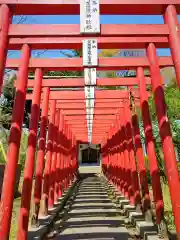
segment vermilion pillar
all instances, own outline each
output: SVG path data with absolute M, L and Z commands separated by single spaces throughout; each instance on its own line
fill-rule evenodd
M 180 88 L 180 50 L 179 52 L 180 46 L 180 30 L 179 25 L 178 18 L 175 6 L 173 5 L 169 5 L 166 10 L 165 12 L 164 19 L 169 28 L 169 41 L 172 57 L 174 64 L 176 73 L 177 81 Z
M 72 133 L 70 129 L 69 136 L 69 152 L 70 156 L 69 157 L 70 165 L 69 163 L 70 171 L 70 185 L 72 183 L 73 177 L 72 166 L 73 160 L 72 159 L 73 155 L 71 154 L 73 154 L 72 149 L 72 139 L 73 141 L 72 137 Z
M 148 186 L 148 182 L 146 169 L 145 165 L 144 156 L 142 148 L 140 132 L 139 126 L 138 117 L 136 113 L 135 112 L 132 116 L 132 122 L 134 141 L 136 151 L 137 163 L 137 165 L 139 174 L 141 189 L 143 204 L 143 210 L 146 214 L 147 212 L 147 210 L 150 209 L 150 199 Z
M 130 199 L 131 203 L 134 203 L 133 193 L 132 193 L 131 178 L 131 174 L 129 157 L 128 146 L 126 132 L 126 124 L 127 120 L 124 113 L 124 109 L 122 109 L 120 113 L 121 117 L 120 119 L 121 121 L 121 129 L 123 145 L 124 165 L 123 163 L 124 171 L 124 177 L 125 177 L 124 181 L 124 185 L 122 186 L 123 192 L 123 193 L 125 197 Z M 131 188 L 131 191 L 128 190 L 130 190 Z
M 164 93 L 160 71 L 158 63 L 158 59 L 155 46 L 153 43 L 150 43 L 147 48 L 147 53 L 150 65 L 150 70 L 152 81 L 152 90 L 154 94 L 154 98 L 155 102 L 156 110 L 159 126 L 160 135 L 162 140 L 162 145 L 164 156 L 166 171 L 167 176 L 169 185 L 170 193 L 172 202 L 172 206 L 175 220 L 176 229 L 178 234 L 180 234 L 180 195 L 178 189 L 180 189 L 180 184 L 176 157 L 173 143 L 171 131 L 170 126 L 167 115 L 167 109 L 165 101 Z
M 152 126 L 149 108 L 148 101 L 148 97 L 146 89 L 145 81 L 144 72 L 143 68 L 138 68 L 137 71 L 137 75 L 139 80 L 140 96 L 140 100 L 142 115 L 143 124 L 144 128 L 146 144 L 149 162 L 151 178 L 153 193 L 156 211 L 156 220 L 158 225 L 162 220 L 163 222 L 164 216 L 164 209 L 162 193 L 161 185 L 160 180 L 160 176 L 156 155 L 155 146 L 153 134 Z
M 51 168 L 49 176 L 50 176 L 49 185 L 50 183 L 49 192 L 49 206 L 50 208 L 54 207 L 55 188 L 56 171 L 57 171 L 56 167 L 57 161 L 57 154 L 58 136 L 58 128 L 59 124 L 60 112 L 58 109 L 55 114 L 55 119 L 53 133 L 53 150 L 51 164 Z
M 120 123 L 120 120 L 118 120 L 119 124 L 119 152 L 120 156 L 119 160 L 120 170 L 120 181 L 119 185 L 120 184 L 119 188 L 122 193 L 123 193 L 123 187 L 125 183 L 125 161 L 124 150 L 123 143 L 124 139 L 123 138 L 122 127 Z
M 41 118 L 40 129 L 40 135 L 38 147 L 37 158 L 36 168 L 35 177 L 34 199 L 34 205 L 35 203 L 34 209 L 34 213 L 32 219 L 32 223 L 33 225 L 38 223 L 38 218 L 40 206 L 41 194 L 42 188 L 42 184 L 44 165 L 45 161 L 44 161 L 46 142 L 46 130 L 48 122 L 48 115 L 49 99 L 50 89 L 47 87 L 48 88 L 44 88 L 43 95 L 43 101 Z
M 50 109 L 50 115 L 48 131 L 48 138 L 47 147 L 46 160 L 44 174 L 43 192 L 43 214 L 46 215 L 48 214 L 48 204 L 50 205 L 51 207 L 51 203 L 52 202 L 48 203 L 49 196 L 49 183 L 50 179 L 49 179 L 51 168 L 52 155 L 53 147 L 53 133 L 55 117 L 56 103 L 56 101 L 55 100 L 51 100 Z
M 10 131 L 8 151 L 7 158 L 7 162 L 5 170 L 2 191 L 0 209 L 0 239 L 5 240 L 9 238 L 10 227 L 12 212 L 13 203 L 14 195 L 14 189 L 16 177 L 16 171 L 18 160 L 20 144 L 21 136 L 21 132 L 24 114 L 24 110 L 26 95 L 26 90 L 28 78 L 28 69 L 30 54 L 30 50 L 29 46 L 25 44 L 22 48 L 22 55 L 20 60 L 20 64 L 17 83 L 16 94 L 14 102 L 12 117 L 12 122 Z
M 140 205 L 141 201 L 138 176 L 136 167 L 136 163 L 134 153 L 134 148 L 132 136 L 132 130 L 131 117 L 130 106 L 130 102 L 128 99 L 124 104 L 124 112 L 126 119 L 126 129 L 127 143 L 129 155 L 129 166 L 131 174 L 131 183 L 130 187 L 129 192 L 133 191 L 133 197 L 134 195 L 133 201 L 135 201 L 130 203 L 134 203 L 136 206 L 139 205 Z M 132 187 L 132 191 L 131 189 Z
M 54 206 L 54 188 L 53 184 L 54 182 L 54 178 L 53 174 L 55 174 L 54 171 L 55 166 L 54 163 L 56 160 L 56 129 L 57 131 L 56 126 L 56 101 L 52 101 L 52 115 L 51 113 L 52 119 L 50 119 L 50 121 L 51 126 L 50 129 L 49 127 L 50 133 L 49 131 L 50 137 L 50 139 L 48 136 L 48 143 L 50 143 L 51 147 L 46 150 L 48 150 L 47 154 L 48 168 L 49 177 L 48 175 L 48 189 L 49 193 L 48 204 L 48 208 L 52 209 Z M 51 138 L 51 144 L 49 141 Z M 52 131 L 51 133 L 51 128 L 52 126 Z
M 8 34 L 9 26 L 11 22 L 12 18 L 12 16 L 10 12 L 10 10 L 8 6 L 4 4 L 3 3 L 0 7 L 0 92 L 1 94 L 2 83 L 3 85 L 4 73 L 6 60 L 8 47 Z
M 63 155 L 62 150 L 63 134 L 63 116 L 61 111 L 60 113 L 59 130 L 59 144 L 58 148 L 59 148 L 58 154 L 59 152 L 58 161 L 58 167 L 59 171 L 57 172 L 56 177 L 58 184 L 58 197 L 61 197 L 62 196 L 63 186 Z
M 35 154 L 36 151 L 37 137 L 38 124 L 40 112 L 41 87 L 43 75 L 41 69 L 36 69 L 35 74 L 35 82 L 32 99 L 31 115 L 30 124 L 27 153 L 26 157 L 24 173 L 24 178 L 22 192 L 21 202 L 21 206 L 18 224 L 18 228 L 17 239 L 19 240 L 23 240 L 27 239 L 27 235 L 29 218 L 30 204 L 31 200 L 32 184 L 34 168 Z
M 62 129 L 61 130 L 62 120 L 62 113 L 59 109 L 59 122 L 57 128 L 58 128 L 57 141 L 57 158 L 56 165 L 55 182 L 55 194 L 54 198 L 55 202 L 58 202 L 58 198 L 61 197 L 61 192 L 59 197 L 59 191 L 60 191 L 59 187 L 60 177 L 61 171 L 60 173 L 61 155 L 61 149 L 60 142 L 61 134 L 60 136 Z
M 65 131 L 63 131 L 65 139 L 64 138 L 65 145 L 64 143 L 65 151 L 65 152 L 63 156 L 64 160 L 63 163 L 64 161 L 64 168 L 63 166 L 64 170 L 64 190 L 67 190 L 68 186 L 68 174 L 67 170 L 68 172 L 67 159 L 68 161 L 67 154 L 67 125 L 64 121 L 64 126 L 63 130 Z

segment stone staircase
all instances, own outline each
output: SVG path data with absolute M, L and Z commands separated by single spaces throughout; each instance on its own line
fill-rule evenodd
M 85 168 L 80 168 L 79 173 L 80 179 L 72 185 L 59 201 L 57 205 L 47 218 L 40 219 L 41 225 L 36 229 L 30 229 L 28 239 L 35 239 L 72 240 L 74 239 L 85 240 L 91 239 L 104 240 L 120 239 L 125 240 L 139 239 L 154 240 L 159 240 L 157 226 L 152 222 L 147 222 L 141 212 L 137 212 L 135 206 L 130 205 L 129 200 L 125 199 L 115 188 L 113 185 L 109 184 L 103 175 L 101 174 L 100 167 Z M 162 239 L 176 239 L 167 237 Z
M 55 227 L 57 234 L 53 239 L 65 240 L 80 239 L 86 240 L 91 239 L 102 239 L 107 240 L 116 239 L 120 239 L 125 240 L 130 238 L 129 233 L 125 225 L 125 218 L 119 214 L 115 204 L 110 200 L 107 193 L 106 186 L 102 183 L 101 178 L 96 175 L 90 174 L 84 174 L 81 182 L 75 195 L 74 199 L 71 199 L 71 203 L 67 205 L 66 212 L 63 218 L 56 222 Z

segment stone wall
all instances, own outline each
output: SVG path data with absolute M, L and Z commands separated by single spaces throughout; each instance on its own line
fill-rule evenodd
M 15 191 L 15 196 L 18 192 L 18 188 L 21 174 L 21 165 L 18 165 L 16 175 Z M 1 194 L 2 186 L 4 173 L 5 165 L 0 164 L 0 196 Z

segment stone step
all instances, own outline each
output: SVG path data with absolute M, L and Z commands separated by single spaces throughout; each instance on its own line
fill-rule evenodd
M 97 216 L 88 216 L 90 217 L 84 216 L 86 217 L 80 216 L 82 217 L 73 217 L 68 219 L 67 222 L 70 223 L 77 223 L 79 222 L 83 224 L 86 222 L 90 223 L 93 222 L 91 223 L 97 222 L 97 223 L 102 221 L 103 223 L 103 221 L 106 222 L 106 221 L 109 222 L 113 222 L 118 223 L 124 219 L 123 217 L 119 216 L 112 216 L 114 217 L 107 216 L 103 217 Z
M 102 239 L 106 240 L 109 239 L 115 239 L 128 240 L 128 234 L 129 236 L 127 229 L 124 227 L 115 227 L 109 228 L 108 226 L 106 227 L 90 227 L 72 228 L 68 228 L 62 231 L 55 239 L 62 240 L 83 239 L 85 240 L 92 239 L 90 240 L 95 239 L 93 240 Z
M 97 188 L 93 187 L 88 188 L 82 187 L 81 189 L 81 187 L 77 190 L 82 191 L 98 191 L 102 190 L 105 191 L 106 189 L 102 187 L 95 187 Z
M 90 187 L 92 186 L 87 187 L 83 186 L 85 187 L 81 186 L 80 185 L 79 189 L 85 189 L 89 190 L 94 189 L 103 189 L 105 188 L 101 186 L 97 187 L 99 186 L 94 186 Z
M 78 190 L 77 195 L 91 195 L 89 194 L 94 195 L 106 195 L 107 197 L 107 192 L 103 191 L 89 191 L 85 192 L 81 191 L 79 191 Z
M 97 198 L 101 199 L 103 198 L 107 199 L 108 197 L 108 195 L 104 194 L 89 194 L 85 195 L 81 194 L 77 194 L 76 197 L 77 198 L 86 198 L 87 199 L 96 198 L 99 199 Z
M 95 203 L 111 203 L 111 201 L 109 199 L 105 198 L 104 199 L 94 198 L 89 199 L 85 198 L 85 200 L 82 196 L 82 198 L 76 198 L 74 201 L 74 203 L 90 203 L 88 202 Z
M 143 237 L 146 232 L 152 232 L 157 231 L 157 226 L 153 225 L 155 224 L 151 222 L 141 221 L 137 221 L 136 224 L 136 228 L 140 235 L 141 236 Z
M 114 208 L 115 209 L 108 208 L 110 209 L 105 209 L 101 208 L 97 209 L 96 208 L 92 209 L 71 209 L 68 213 L 70 217 L 73 216 L 90 216 L 88 215 L 95 216 L 93 215 L 97 216 L 101 215 L 106 216 L 114 216 L 119 215 L 118 211 Z
M 73 207 L 82 207 L 80 208 L 87 207 L 100 207 L 98 208 L 105 207 L 114 207 L 115 205 L 114 204 L 110 202 L 106 203 L 98 203 L 87 202 L 83 203 L 78 203 L 80 204 L 77 203 L 73 204 Z

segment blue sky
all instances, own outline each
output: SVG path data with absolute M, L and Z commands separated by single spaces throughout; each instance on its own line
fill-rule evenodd
M 101 23 L 104 24 L 163 24 L 163 17 L 161 16 L 150 16 L 152 15 L 147 16 L 143 16 L 131 15 L 132 16 L 126 15 L 121 16 L 119 15 L 108 15 L 104 16 L 101 16 Z M 80 20 L 79 16 L 59 16 L 55 15 L 57 16 L 27 16 L 27 20 L 22 23 L 26 24 L 79 24 Z M 58 52 L 60 51 L 54 50 L 50 50 L 46 52 L 42 54 L 42 53 L 44 51 L 38 51 L 38 53 L 41 53 L 41 55 L 38 56 L 46 58 L 49 57 L 53 58 L 58 57 L 62 57 L 64 56 Z M 170 53 L 169 49 L 158 49 L 158 55 L 161 56 L 168 56 L 171 54 Z M 19 51 L 12 51 L 9 53 L 9 57 L 14 58 L 19 57 Z M 19 22 L 21 16 L 15 16 L 13 20 L 14 24 L 15 23 Z M 37 52 L 37 50 L 35 53 L 33 50 L 32 56 L 36 56 Z

